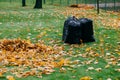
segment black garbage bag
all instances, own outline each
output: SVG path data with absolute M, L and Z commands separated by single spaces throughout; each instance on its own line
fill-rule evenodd
M 76 44 L 80 44 L 81 42 L 81 25 L 78 19 L 73 16 L 74 17 L 69 17 L 64 23 L 63 33 L 62 40 L 65 42 L 63 43 Z
M 64 23 L 63 34 L 62 39 L 64 43 L 74 44 L 78 44 L 88 42 L 94 42 L 95 41 L 94 36 L 93 25 L 93 21 L 91 19 L 83 18 L 78 19 L 73 16 L 74 17 L 69 17 Z
M 93 21 L 91 19 L 85 18 L 80 18 L 79 21 L 81 23 L 82 27 L 81 29 L 82 29 L 81 31 L 82 35 L 81 33 L 82 38 L 81 36 L 83 42 L 94 42 L 95 41 L 93 27 Z
M 63 30 L 62 41 L 65 41 L 66 37 L 68 33 L 68 29 L 69 25 L 68 27 L 69 22 L 74 20 L 76 18 L 74 17 L 69 17 L 69 18 L 65 20 Z

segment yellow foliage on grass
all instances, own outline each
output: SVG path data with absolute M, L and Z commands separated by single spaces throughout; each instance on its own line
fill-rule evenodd
M 92 78 L 88 76 L 87 76 L 80 78 L 80 80 L 92 80 Z
M 3 74 L 4 73 L 8 71 L 9 71 L 19 77 L 25 77 L 33 75 L 42 76 L 37 74 L 40 74 L 38 73 L 45 74 L 52 74 L 50 73 L 54 72 L 54 68 L 57 67 L 61 67 L 67 65 L 65 64 L 69 64 L 69 60 L 62 58 L 65 54 L 63 51 L 63 48 L 56 46 L 48 46 L 41 42 L 37 43 L 34 44 L 29 41 L 30 40 L 13 39 L 3 39 L 5 40 L 0 40 L 0 60 L 1 66 L 10 66 L 14 67 L 10 70 L 6 67 L 7 69 L 7 71 L 3 72 L 5 71 L 1 70 Z M 8 80 L 14 80 L 14 78 L 10 76 L 8 76 Z M 17 69 L 17 71 L 15 67 L 19 67 Z M 30 69 L 26 71 L 27 68 L 29 68 Z

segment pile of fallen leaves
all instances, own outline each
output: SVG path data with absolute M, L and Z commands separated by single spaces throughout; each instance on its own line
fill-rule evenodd
M 60 47 L 56 46 L 56 45 L 52 47 L 53 46 L 48 46 L 43 43 L 44 42 L 39 42 L 35 44 L 31 43 L 29 40 L 13 39 L 11 40 L 7 39 L 3 39 L 5 40 L 0 40 L 0 74 L 1 76 L 5 74 L 3 73 L 10 72 L 12 74 L 13 74 L 20 78 L 23 77 L 31 76 L 32 75 L 36 75 L 38 77 L 42 77 L 42 74 L 50 74 L 55 71 L 54 68 L 59 67 L 65 66 L 65 65 L 69 64 L 69 60 L 65 59 L 63 59 L 63 56 L 66 55 L 65 52 L 64 52 L 62 47 Z M 9 66 L 12 66 L 12 68 L 9 68 Z
M 90 5 L 80 4 L 72 4 L 74 5 L 70 5 L 70 7 L 79 8 L 90 9 L 94 9 L 95 7 Z

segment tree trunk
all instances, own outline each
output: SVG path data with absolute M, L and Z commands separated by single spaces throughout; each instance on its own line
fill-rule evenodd
M 39 9 L 43 8 L 42 7 L 42 0 L 36 0 L 36 4 L 35 4 L 34 8 Z
M 26 0 L 22 0 L 22 5 L 23 7 L 26 6 Z
M 99 15 L 100 10 L 99 12 L 99 0 L 97 0 L 97 12 Z
M 46 0 L 44 0 L 44 4 L 46 4 Z

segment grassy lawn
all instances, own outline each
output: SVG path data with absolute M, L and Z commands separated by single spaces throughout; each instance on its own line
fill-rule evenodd
M 43 5 L 43 9 L 37 10 L 39 9 L 33 9 L 34 4 L 33 6 L 32 4 L 27 6 L 23 8 L 20 4 L 16 3 L 12 3 L 12 6 L 11 4 L 6 2 L 7 3 L 0 2 L 0 39 L 16 39 L 18 38 L 27 40 L 31 40 L 32 43 L 38 43 L 38 41 L 43 41 L 45 45 L 51 46 L 55 46 L 55 45 L 64 47 L 63 48 L 66 53 L 66 55 L 62 57 L 67 58 L 69 58 L 71 62 L 69 66 L 63 66 L 56 68 L 53 69 L 56 71 L 48 75 L 46 74 L 42 74 L 42 78 L 39 78 L 35 75 L 26 77 L 18 78 L 13 74 L 9 71 L 7 71 L 1 78 L 0 76 L 0 80 L 7 80 L 6 77 L 8 75 L 12 75 L 14 76 L 16 80 L 79 80 L 84 77 L 87 76 L 91 77 L 94 80 L 120 80 L 120 24 L 118 24 L 120 19 L 120 14 L 118 13 L 110 12 L 106 12 L 102 10 L 100 14 L 96 14 L 96 13 L 95 9 L 80 9 L 64 7 L 48 5 Z M 86 43 L 78 45 L 71 45 L 65 44 L 61 41 L 63 26 L 65 20 L 69 15 L 74 15 L 80 18 L 85 17 L 90 18 L 93 20 L 94 24 L 94 31 L 96 42 L 90 43 Z M 3 68 L 7 68 L 9 69 L 19 67 L 17 66 L 1 66 L 2 64 L 0 61 L 0 69 Z M 90 79 L 86 79 L 84 80 L 88 80 Z

